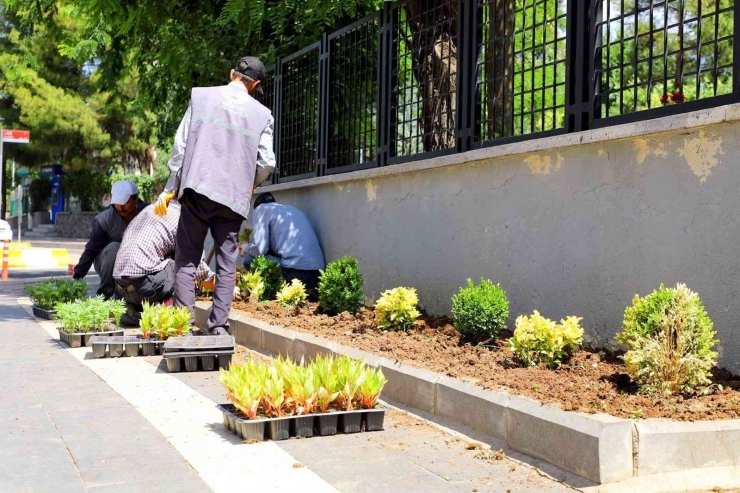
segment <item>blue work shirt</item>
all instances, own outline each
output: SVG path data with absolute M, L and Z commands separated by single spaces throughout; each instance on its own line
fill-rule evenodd
M 247 250 L 250 255 L 255 256 L 271 254 L 281 258 L 281 263 L 284 267 L 299 270 L 315 270 L 324 269 L 325 263 L 322 251 L 317 237 L 311 225 L 305 215 L 295 207 L 272 202 L 261 205 L 254 210 L 252 217 L 254 243 L 248 245 Z

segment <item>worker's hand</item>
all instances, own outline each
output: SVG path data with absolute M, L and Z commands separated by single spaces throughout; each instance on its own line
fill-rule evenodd
M 211 292 L 215 291 L 215 286 L 216 280 L 215 275 L 212 279 L 204 280 L 201 285 L 202 288 L 211 291 Z
M 175 194 L 171 191 L 165 190 L 159 196 L 157 201 L 155 205 L 155 213 L 160 216 L 166 215 L 168 205 L 170 201 L 174 198 Z
M 79 280 L 84 278 L 84 276 L 80 274 L 76 273 L 72 275 L 74 280 Z

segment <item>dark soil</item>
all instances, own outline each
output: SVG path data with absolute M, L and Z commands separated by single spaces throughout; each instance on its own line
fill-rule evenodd
M 375 328 L 372 311 L 364 309 L 356 316 L 345 313 L 332 317 L 321 314 L 318 305 L 312 304 L 301 309 L 296 316 L 288 316 L 284 308 L 275 302 L 256 304 L 235 301 L 233 307 L 266 321 L 329 339 L 394 360 L 420 367 L 476 384 L 486 388 L 507 391 L 557 405 L 564 410 L 591 413 L 605 413 L 624 418 L 667 418 L 686 421 L 740 418 L 740 377 L 721 369 L 715 369 L 712 386 L 692 396 L 652 397 L 637 394 L 637 387 L 626 374 L 624 366 L 616 355 L 601 356 L 597 353 L 584 350 L 578 352 L 557 370 L 535 367 L 522 367 L 514 358 L 505 341 L 511 334 L 502 334 L 487 347 L 474 346 L 463 342 L 447 317 L 423 317 L 406 333 L 380 331 Z

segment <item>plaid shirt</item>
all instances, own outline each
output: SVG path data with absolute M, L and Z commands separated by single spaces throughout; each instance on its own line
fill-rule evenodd
M 154 205 L 149 205 L 134 218 L 125 231 L 116 259 L 113 275 L 114 279 L 131 278 L 140 278 L 163 270 L 168 262 L 174 257 L 176 236 L 181 210 L 181 204 L 174 198 L 169 204 L 166 215 L 162 217 L 157 215 L 154 211 Z M 195 281 L 200 282 L 213 277 L 213 273 L 202 258 L 196 270 Z

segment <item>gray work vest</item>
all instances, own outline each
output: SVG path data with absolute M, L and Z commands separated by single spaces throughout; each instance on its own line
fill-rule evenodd
M 230 209 L 246 218 L 249 213 L 260 137 L 272 113 L 249 95 L 245 89 L 231 85 L 206 88 L 193 88 L 191 97 L 192 113 L 182 172 L 179 198 L 187 187 Z
M 96 216 L 98 223 L 108 236 L 109 240 L 109 243 L 120 243 L 122 240 L 124 231 L 127 229 L 128 224 L 115 209 L 113 206 L 109 206 L 107 209 Z

